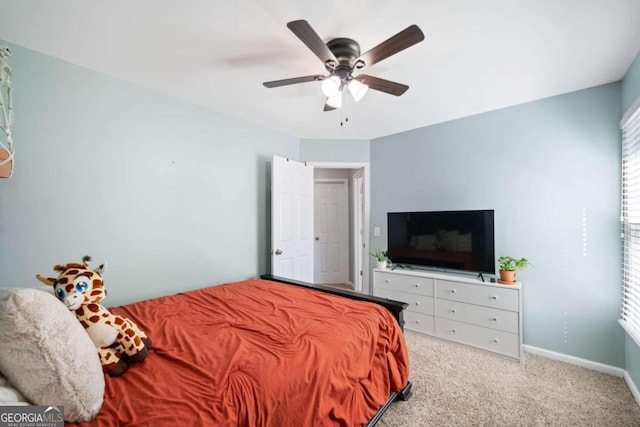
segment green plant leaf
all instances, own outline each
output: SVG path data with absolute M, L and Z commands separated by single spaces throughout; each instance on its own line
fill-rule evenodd
M 370 252 L 369 254 L 374 257 L 379 261 L 383 261 L 387 259 L 387 251 L 385 250 L 377 249 L 372 253 Z
M 501 256 L 497 259 L 501 270 L 512 271 L 520 270 L 529 266 L 533 266 L 526 258 L 522 258 L 518 259 L 508 256 Z

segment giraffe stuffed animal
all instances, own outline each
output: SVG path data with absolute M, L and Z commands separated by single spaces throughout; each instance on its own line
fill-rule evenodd
M 106 271 L 106 263 L 93 270 L 89 269 L 90 256 L 84 256 L 81 263 L 70 263 L 54 266 L 53 270 L 60 273 L 57 278 L 45 277 L 37 274 L 37 279 L 49 286 L 53 286 L 55 294 L 77 318 L 85 329 L 96 347 L 104 372 L 113 377 L 121 376 L 128 368 L 130 363 L 143 361 L 147 356 L 152 344 L 150 338 L 129 319 L 111 313 L 99 303 L 107 295 L 101 275 Z

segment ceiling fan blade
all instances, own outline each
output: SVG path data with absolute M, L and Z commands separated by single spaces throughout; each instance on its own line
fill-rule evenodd
M 423 40 L 425 37 L 423 33 L 417 25 L 412 25 L 361 55 L 356 62 L 360 61 L 364 62 L 364 66 L 359 68 L 369 67 L 405 49 L 414 45 Z
M 270 88 L 278 87 L 288 85 L 301 83 L 315 81 L 319 81 L 325 79 L 325 75 L 311 75 L 309 76 L 305 76 L 280 80 L 265 82 L 263 84 L 265 87 Z
M 323 63 L 331 68 L 335 68 L 338 64 L 338 60 L 327 46 L 306 20 L 296 20 L 288 23 L 287 27 L 308 47 Z
M 335 107 L 328 105 L 330 104 L 325 103 L 323 110 L 323 111 L 327 112 L 325 111 L 331 111 L 336 109 Z
M 356 76 L 355 79 L 366 85 L 370 88 L 379 91 L 387 93 L 392 95 L 399 96 L 408 90 L 409 86 L 395 82 L 364 74 Z

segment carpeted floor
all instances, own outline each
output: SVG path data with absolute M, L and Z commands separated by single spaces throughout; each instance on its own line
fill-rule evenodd
M 406 335 L 409 349 L 413 396 L 406 402 L 394 402 L 376 426 L 489 426 L 493 427 L 508 426 L 640 426 L 640 408 L 634 399 L 623 378 L 611 376 L 550 359 L 526 353 L 524 365 L 493 354 L 408 331 Z

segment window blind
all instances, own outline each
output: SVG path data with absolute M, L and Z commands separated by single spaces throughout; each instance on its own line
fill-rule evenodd
M 620 124 L 622 131 L 622 219 L 623 257 L 623 284 L 621 318 L 620 322 L 629 335 L 640 345 L 640 98 L 624 116 Z

